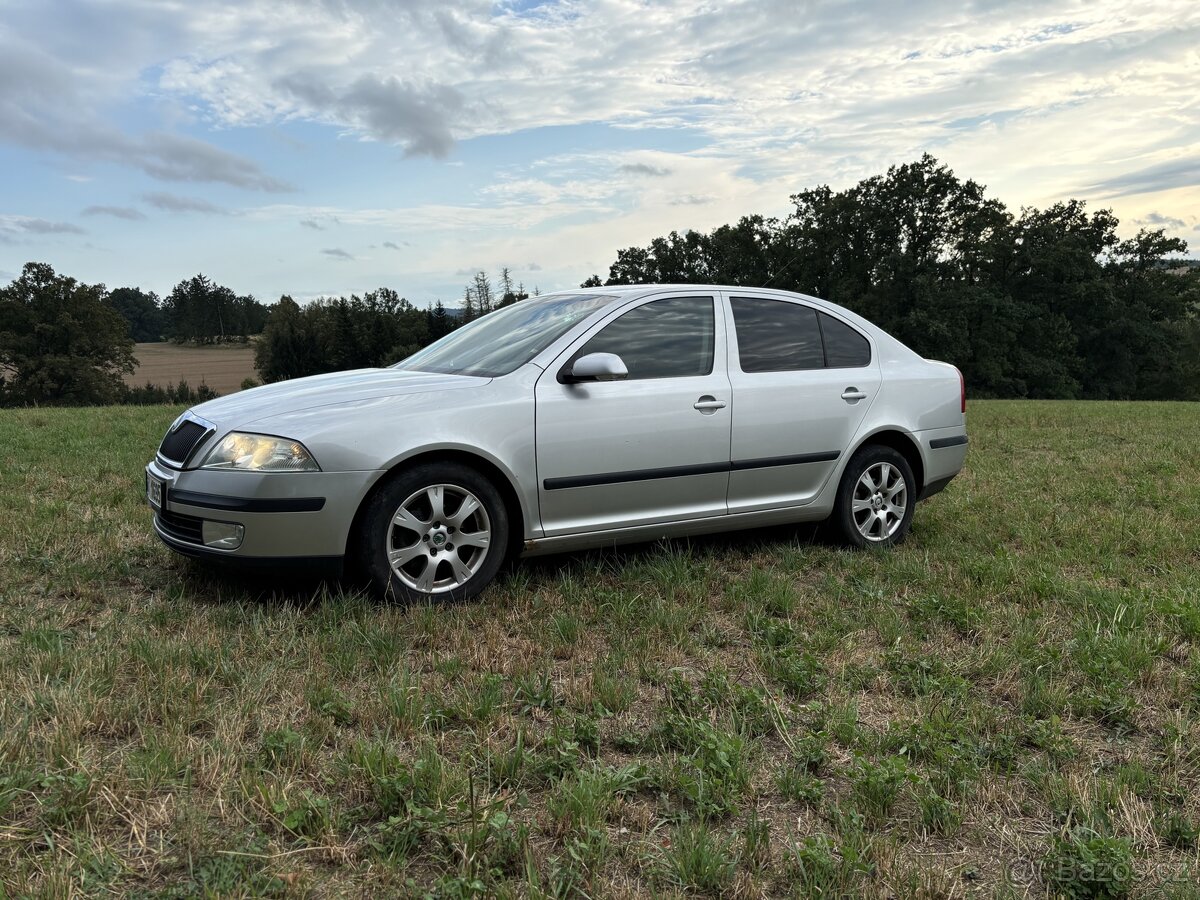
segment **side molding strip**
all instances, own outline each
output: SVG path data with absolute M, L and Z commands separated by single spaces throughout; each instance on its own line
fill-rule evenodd
M 649 469 L 591 475 L 558 477 L 544 479 L 543 485 L 546 490 L 554 490 L 590 486 L 598 486 L 611 484 L 720 473 L 729 470 L 729 463 L 716 463 L 685 466 Z
M 929 445 L 931 449 L 939 449 L 968 444 L 968 438 L 966 434 L 941 438 L 931 439 Z
M 822 452 L 787 456 L 742 460 L 734 460 L 731 465 L 731 470 L 736 471 L 820 462 L 835 461 L 840 455 L 840 451 L 826 451 Z
M 324 506 L 326 501 L 324 497 L 304 498 L 247 498 L 227 496 L 181 490 L 169 490 L 163 502 L 177 503 L 195 507 L 248 513 L 307 512 L 320 511 Z
M 543 479 L 544 490 L 555 490 L 651 480 L 739 471 L 836 460 L 840 455 L 839 450 L 797 455 L 733 461 L 729 463 L 704 464 L 577 476 L 569 476 Z

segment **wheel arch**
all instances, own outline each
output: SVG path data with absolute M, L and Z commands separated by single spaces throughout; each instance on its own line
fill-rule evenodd
M 363 516 L 372 499 L 397 475 L 417 465 L 436 462 L 454 462 L 474 469 L 493 483 L 500 495 L 509 519 L 509 544 L 506 554 L 518 549 L 524 544 L 527 516 L 513 477 L 499 463 L 476 451 L 458 447 L 424 448 L 392 462 L 386 470 L 373 484 L 360 500 L 347 535 L 347 559 L 354 552 L 350 544 L 361 527 Z
M 920 447 L 915 436 L 908 432 L 895 427 L 885 427 L 870 433 L 861 439 L 848 456 L 848 459 L 864 447 L 874 444 L 890 447 L 902 455 L 912 470 L 916 483 L 913 495 L 919 497 L 924 488 L 925 480 L 925 466 Z

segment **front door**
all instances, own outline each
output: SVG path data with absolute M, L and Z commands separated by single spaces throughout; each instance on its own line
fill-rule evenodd
M 653 298 L 624 307 L 571 345 L 541 376 L 536 387 L 536 447 L 540 512 L 546 537 L 725 514 L 728 483 L 732 404 L 725 364 L 725 325 L 712 294 Z M 559 380 L 577 358 L 594 352 L 616 353 L 629 371 L 626 380 L 572 384 Z

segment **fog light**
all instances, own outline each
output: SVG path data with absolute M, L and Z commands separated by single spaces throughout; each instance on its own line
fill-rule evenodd
M 210 548 L 226 550 L 236 549 L 241 545 L 244 535 L 244 526 L 239 524 L 211 521 L 204 520 L 202 524 L 202 539 L 204 544 Z

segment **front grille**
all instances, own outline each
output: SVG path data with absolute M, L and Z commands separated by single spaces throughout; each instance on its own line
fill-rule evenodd
M 159 453 L 163 458 L 177 463 L 181 465 L 185 462 L 198 443 L 204 438 L 209 431 L 204 425 L 186 418 L 175 428 L 166 435 L 159 448 Z
M 199 545 L 203 543 L 202 532 L 202 519 L 163 510 L 156 514 L 157 522 L 161 530 L 168 536 L 178 541 Z

